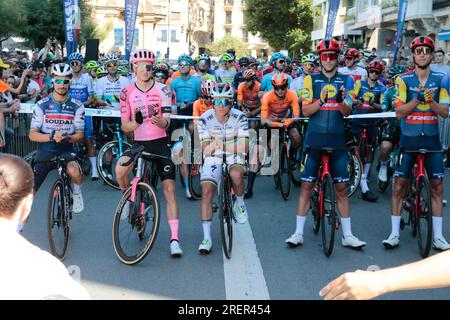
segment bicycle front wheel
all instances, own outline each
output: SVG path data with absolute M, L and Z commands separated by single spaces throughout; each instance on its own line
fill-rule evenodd
M 425 177 L 421 176 L 419 179 L 416 200 L 417 203 L 414 206 L 415 215 L 418 238 L 418 244 L 420 255 L 424 258 L 428 257 L 431 248 L 432 234 L 432 211 L 431 196 L 431 192 L 428 181 Z
M 119 142 L 115 140 L 107 143 L 101 148 L 97 156 L 97 164 L 98 172 L 103 182 L 112 188 L 119 190 L 120 188 L 116 179 L 115 168 L 118 160 L 122 155 L 125 150 L 131 148 L 130 144 L 122 140 L 122 151 L 120 153 Z
M 280 189 L 282 196 L 284 200 L 288 200 L 290 196 L 291 186 L 291 170 L 287 147 L 284 143 L 281 149 L 280 165 L 278 174 L 279 174 Z
M 219 189 L 219 218 L 223 251 L 226 258 L 229 259 L 231 258 L 232 247 L 233 243 L 233 222 L 232 201 L 231 196 L 229 192 L 230 188 L 230 182 L 227 176 L 223 176 Z
M 113 246 L 116 254 L 121 262 L 128 265 L 132 265 L 142 261 L 152 248 L 155 242 L 159 228 L 160 218 L 159 206 L 154 189 L 147 183 L 141 182 L 137 185 L 134 203 L 131 200 L 132 187 L 125 192 L 120 200 L 115 212 L 112 231 Z
M 66 202 L 63 180 L 57 179 L 54 183 L 50 191 L 50 194 L 48 206 L 47 222 L 48 228 L 48 236 L 51 253 L 60 260 L 63 261 L 67 254 L 69 235 L 70 231 L 69 216 L 68 212 L 69 206 Z
M 334 239 L 336 227 L 336 209 L 335 194 L 333 182 L 331 176 L 327 174 L 322 182 L 321 187 L 321 191 L 319 194 L 319 201 L 322 213 L 321 222 L 322 235 L 322 239 L 323 249 L 326 256 L 329 257 L 333 251 L 334 243 Z
M 195 200 L 197 200 L 201 199 L 201 191 L 202 191 L 200 182 L 201 174 L 201 164 L 197 164 L 193 163 L 189 165 L 189 176 L 188 183 L 190 192 L 192 196 Z
M 361 162 L 355 154 L 349 152 L 349 164 L 348 164 L 350 172 L 349 176 L 349 180 L 347 184 L 348 188 L 347 195 L 349 199 L 354 193 L 355 193 L 358 188 L 360 184 L 361 179 L 363 170 L 363 167 Z
M 319 195 L 321 191 L 320 190 L 320 185 L 315 185 L 313 191 L 312 196 L 310 202 L 310 207 L 313 218 L 313 230 L 316 235 L 319 232 L 320 228 L 321 217 L 320 214 L 320 208 Z
M 303 148 L 301 147 L 299 147 L 296 152 L 296 161 L 295 166 L 291 173 L 291 176 L 292 182 L 296 187 L 300 187 L 301 185 L 301 169 L 303 153 Z

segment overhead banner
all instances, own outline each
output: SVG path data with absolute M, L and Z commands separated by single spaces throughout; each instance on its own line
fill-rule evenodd
M 327 22 L 325 37 L 325 39 L 331 39 L 334 30 L 335 22 L 337 15 L 338 10 L 339 8 L 340 0 L 330 0 L 329 2 L 329 6 Z
M 125 54 L 126 60 L 129 60 L 132 49 L 135 30 L 135 24 L 138 10 L 139 0 L 125 0 Z
M 72 53 L 77 51 L 77 20 L 79 24 L 79 13 L 78 0 L 63 0 L 64 9 L 65 23 L 66 40 L 67 56 L 68 56 Z
M 395 66 L 396 65 L 398 52 L 402 41 L 403 31 L 405 20 L 408 2 L 408 0 L 400 0 L 399 7 L 398 16 L 397 31 L 395 36 L 394 45 L 394 55 L 393 66 Z

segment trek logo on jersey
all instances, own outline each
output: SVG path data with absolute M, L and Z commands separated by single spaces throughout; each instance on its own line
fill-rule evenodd
M 335 86 L 331 84 L 327 84 L 323 86 L 321 92 L 321 97 L 322 101 L 325 101 L 326 98 L 329 99 L 333 99 L 335 98 L 337 94 L 337 90 Z M 326 96 L 325 98 L 325 90 L 328 90 L 327 98 Z

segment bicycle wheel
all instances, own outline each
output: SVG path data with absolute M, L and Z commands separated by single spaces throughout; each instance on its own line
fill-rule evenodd
M 230 187 L 228 177 L 224 176 L 222 179 L 219 189 L 219 205 L 218 209 L 219 213 L 219 218 L 221 234 L 221 238 L 223 249 L 224 254 L 227 259 L 231 258 L 232 247 L 233 243 L 233 220 L 232 203 L 231 196 L 229 193 Z
M 334 239 L 336 227 L 336 210 L 335 193 L 333 184 L 331 176 L 325 175 L 324 179 L 321 185 L 321 192 L 319 192 L 319 206 L 321 209 L 323 214 L 321 218 L 322 239 L 323 249 L 326 256 L 330 256 L 333 250 L 334 243 Z
M 37 151 L 35 150 L 31 152 L 24 157 L 24 160 L 30 165 L 33 170 L 34 170 L 35 160 L 36 155 Z
M 360 184 L 361 179 L 363 170 L 363 168 L 362 164 L 356 155 L 350 152 L 349 153 L 349 168 L 350 172 L 349 176 L 349 180 L 347 184 L 348 186 L 348 190 L 347 195 L 349 199 L 354 193 L 355 193 L 358 188 Z
M 50 191 L 50 194 L 48 206 L 47 222 L 48 228 L 48 236 L 51 253 L 61 261 L 66 257 L 70 230 L 70 225 L 68 219 L 68 213 L 69 207 L 65 199 L 64 184 L 61 179 L 57 179 L 54 183 Z
M 301 167 L 303 156 L 303 148 L 301 147 L 297 149 L 295 158 L 296 161 L 295 166 L 292 170 L 291 175 L 291 179 L 294 186 L 299 187 L 301 186 L 301 172 L 302 168 Z
M 281 150 L 280 165 L 278 173 L 279 174 L 280 188 L 281 193 L 284 200 L 288 200 L 290 196 L 291 184 L 291 170 L 289 160 L 287 147 L 284 143 Z
M 366 157 L 366 142 L 367 144 L 366 138 L 361 138 L 359 145 L 359 152 L 360 158 L 362 163 L 365 163 Z
M 202 191 L 200 182 L 201 172 L 201 164 L 196 164 L 194 163 L 189 165 L 189 176 L 188 183 L 190 192 L 192 196 L 195 200 L 197 200 L 201 199 L 201 191 Z
M 319 204 L 320 184 L 318 184 L 314 186 L 314 187 L 310 203 L 310 207 L 313 218 L 313 230 L 316 235 L 319 231 L 321 218 L 319 213 L 320 211 Z
M 132 189 L 131 187 L 125 192 L 120 200 L 115 212 L 112 231 L 113 246 L 116 254 L 121 262 L 128 265 L 132 265 L 142 261 L 152 248 L 155 242 L 159 228 L 160 218 L 159 204 L 154 189 L 148 184 L 140 181 L 136 189 L 135 202 L 130 201 Z
M 416 198 L 418 202 L 415 206 L 414 210 L 419 210 L 416 213 L 416 222 L 418 238 L 418 243 L 420 255 L 424 258 L 428 257 L 431 248 L 432 234 L 432 213 L 431 196 L 431 192 L 428 181 L 425 177 L 421 176 L 419 179 L 418 188 Z
M 122 155 L 119 148 L 119 142 L 115 140 L 107 143 L 101 148 L 97 156 L 97 164 L 98 172 L 100 176 L 104 183 L 113 188 L 119 190 L 120 188 L 118 184 L 116 179 L 115 168 L 118 160 Z M 131 148 L 130 144 L 124 141 L 122 143 L 122 151 L 125 151 L 126 149 Z M 107 161 L 107 157 L 111 157 L 111 161 Z M 110 169 L 107 163 L 109 162 L 110 164 Z

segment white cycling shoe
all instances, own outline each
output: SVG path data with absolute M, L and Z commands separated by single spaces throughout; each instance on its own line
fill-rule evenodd
M 293 233 L 289 238 L 285 240 L 285 243 L 289 245 L 289 247 L 295 247 L 299 245 L 303 245 L 304 240 L 303 238 L 303 234 L 297 233 Z
M 433 247 L 438 250 L 443 251 L 450 249 L 450 245 L 446 240 L 446 239 L 442 237 L 438 239 L 433 241 Z
M 382 181 L 383 182 L 387 182 L 387 167 L 385 166 L 381 166 L 380 169 L 378 176 L 378 180 Z
M 170 243 L 170 247 L 171 255 L 174 257 L 181 257 L 183 253 L 183 252 L 180 245 L 178 240 L 172 240 Z
M 397 235 L 391 234 L 388 238 L 388 239 L 382 241 L 383 246 L 388 249 L 391 249 L 399 246 L 399 236 Z
M 350 235 L 346 237 L 343 236 L 342 239 L 342 245 L 345 247 L 349 247 L 357 249 L 361 248 L 365 246 L 366 246 L 366 242 L 360 240 L 356 237 L 354 235 Z
M 204 239 L 206 240 L 203 240 L 198 249 L 201 255 L 206 255 L 210 253 L 212 248 L 212 244 L 211 240 L 210 240 Z

